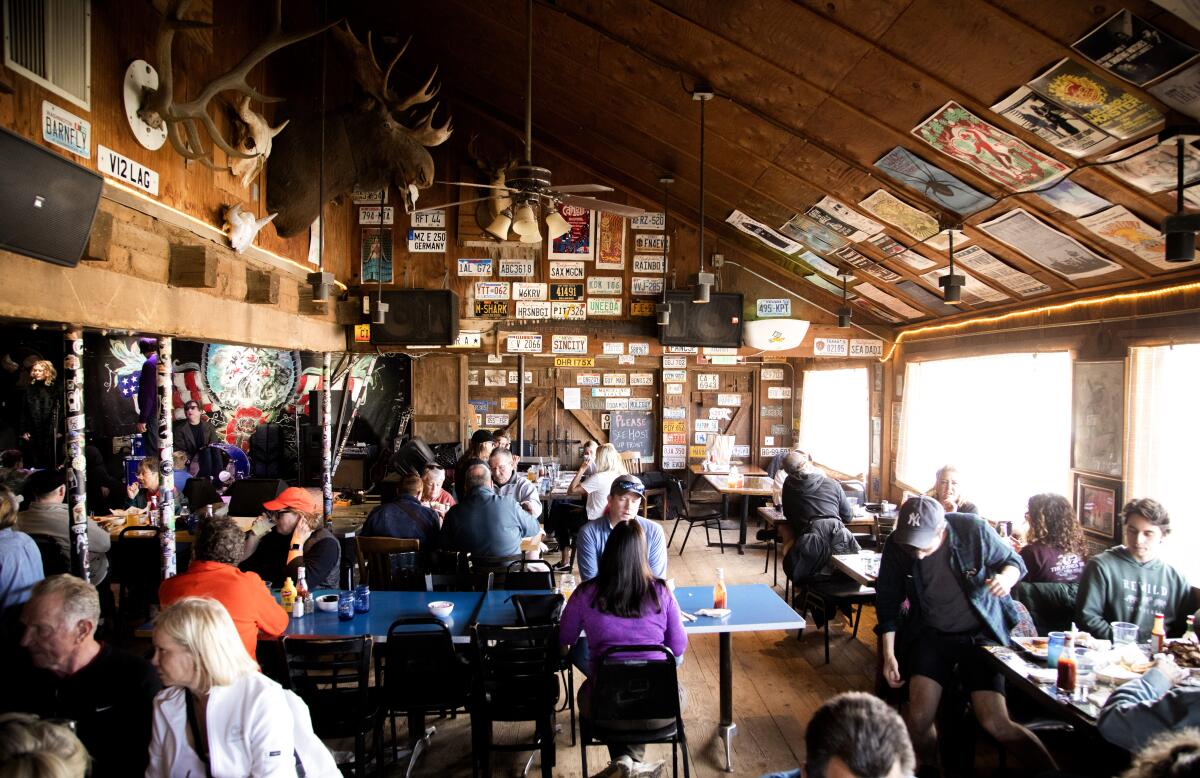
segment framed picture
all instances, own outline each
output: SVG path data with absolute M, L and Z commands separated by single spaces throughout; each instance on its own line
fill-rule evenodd
M 1112 543 L 1118 539 L 1118 515 L 1122 502 L 1122 481 L 1080 473 L 1074 475 L 1075 508 L 1077 517 L 1086 534 Z
M 1124 396 L 1124 361 L 1078 362 L 1074 364 L 1072 399 L 1072 468 L 1119 479 L 1122 475 Z

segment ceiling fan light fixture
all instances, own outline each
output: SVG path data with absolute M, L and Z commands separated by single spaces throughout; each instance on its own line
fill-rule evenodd
M 547 237 L 551 240 L 556 239 L 566 234 L 570 231 L 570 226 L 567 222 L 556 209 L 552 209 L 546 217 Z
M 537 244 L 541 242 L 542 238 L 539 232 L 536 231 L 531 234 L 523 235 L 520 236 L 519 242 L 523 244 Z
M 508 239 L 509 231 L 512 224 L 512 209 L 506 207 L 500 211 L 486 229 L 486 232 L 495 237 L 499 240 L 504 241 Z
M 531 206 L 527 203 L 521 205 L 516 209 L 511 227 L 514 232 L 522 236 L 533 235 L 537 235 L 539 231 L 535 212 Z

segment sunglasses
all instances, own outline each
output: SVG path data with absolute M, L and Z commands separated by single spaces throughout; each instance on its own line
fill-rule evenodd
M 643 496 L 645 492 L 645 488 L 642 483 L 634 481 L 621 481 L 616 483 L 620 490 L 617 494 L 624 492 L 633 492 Z

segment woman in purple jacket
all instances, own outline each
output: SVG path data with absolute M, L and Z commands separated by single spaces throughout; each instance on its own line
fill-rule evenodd
M 560 637 L 564 653 L 586 632 L 590 658 L 587 674 L 594 675 L 595 666 L 610 647 L 622 645 L 664 645 L 680 658 L 688 646 L 678 604 L 665 582 L 653 576 L 648 566 L 646 538 L 640 524 L 635 521 L 623 521 L 614 527 L 601 557 L 597 576 L 579 586 L 568 601 L 561 618 Z M 599 775 L 626 776 L 654 775 L 657 765 L 644 764 L 645 744 L 612 744 L 608 746 L 612 763 Z M 579 707 L 586 714 L 591 692 L 589 679 L 579 690 Z

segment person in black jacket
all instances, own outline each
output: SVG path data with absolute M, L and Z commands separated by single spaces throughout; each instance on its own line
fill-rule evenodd
M 173 428 L 173 440 L 174 450 L 185 452 L 189 462 L 196 462 L 198 469 L 195 473 L 200 477 L 211 478 L 222 469 L 223 463 L 220 453 L 208 447 L 217 442 L 217 433 L 211 422 L 203 418 L 198 401 L 190 400 L 184 404 L 185 419 L 176 422 Z
M 142 435 L 143 453 L 148 458 L 157 459 L 160 446 L 158 431 L 158 401 L 157 374 L 158 360 L 157 355 L 158 341 L 153 338 L 143 338 L 138 341 L 139 352 L 146 357 L 140 371 L 137 395 L 138 405 L 138 421 L 135 426 L 135 430 Z
M 846 524 L 853 519 L 853 509 L 840 484 L 814 467 L 810 454 L 795 449 L 784 457 L 783 467 L 788 476 L 784 483 L 782 494 L 783 512 L 794 535 L 799 536 L 805 530 L 808 523 L 817 518 L 837 518 Z
M 57 372 L 49 360 L 38 360 L 30 367 L 30 382 L 25 391 L 19 424 L 24 454 L 24 461 L 27 466 L 36 469 L 56 467 L 60 458 L 58 452 L 59 422 L 63 401 L 62 393 L 55 385 Z

